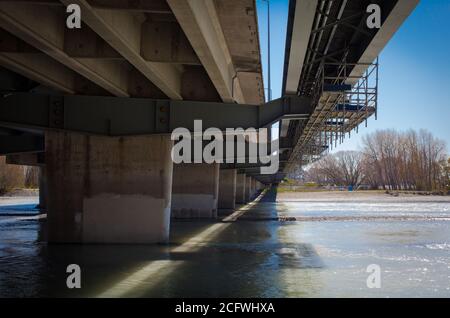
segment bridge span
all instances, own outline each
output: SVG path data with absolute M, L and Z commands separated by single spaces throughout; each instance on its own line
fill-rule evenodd
M 232 210 L 239 204 L 248 203 L 269 184 L 279 182 L 285 175 L 299 166 L 315 160 L 372 116 L 377 114 L 378 96 L 378 55 L 416 6 L 419 0 L 290 0 L 282 97 L 273 101 L 265 101 L 256 6 L 255 0 L 164 0 L 142 1 L 92 0 L 0 0 L 0 154 L 7 156 L 7 163 L 41 166 L 41 203 L 48 213 L 48 242 L 85 243 L 145 243 L 162 242 L 168 239 L 171 218 L 217 218 L 219 209 Z M 178 127 L 193 132 L 195 120 L 203 120 L 202 132 L 213 126 L 224 132 L 227 128 L 269 128 L 279 122 L 280 132 L 265 155 L 278 158 L 279 168 L 272 173 L 263 175 L 261 167 L 269 165 L 261 160 L 239 162 L 236 155 L 229 161 L 174 164 L 171 156 L 174 143 L 170 135 Z M 82 28 L 69 29 L 66 25 L 66 7 L 74 3 L 80 8 Z M 381 12 L 380 28 L 369 28 L 366 23 L 371 14 L 366 8 L 375 3 Z M 259 148 L 263 142 L 261 131 L 254 140 L 246 135 L 246 150 L 256 143 Z

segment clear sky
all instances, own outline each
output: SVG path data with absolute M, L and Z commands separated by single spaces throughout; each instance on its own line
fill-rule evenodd
M 352 137 L 336 148 L 336 150 L 358 149 L 362 136 L 378 129 L 394 128 L 401 130 L 426 128 L 436 136 L 446 141 L 450 152 L 450 28 L 448 24 L 450 20 L 450 0 L 421 0 L 416 9 L 397 32 L 382 52 L 380 56 L 378 120 L 369 119 L 367 129 L 361 124 L 358 135 L 352 133 Z M 283 70 L 288 4 L 288 0 L 270 0 L 271 14 L 271 76 L 273 98 L 280 98 L 283 76 Z M 257 0 L 259 25 L 265 84 L 267 88 L 267 3 L 262 0 Z

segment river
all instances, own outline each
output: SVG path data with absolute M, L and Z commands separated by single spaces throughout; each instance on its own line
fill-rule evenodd
M 46 220 L 39 218 L 35 209 L 36 197 L 0 199 L 0 297 L 273 297 L 450 297 L 450 197 L 390 196 L 385 194 L 333 193 L 280 193 L 264 197 L 261 201 L 240 209 L 223 222 L 189 221 L 172 223 L 170 244 L 164 245 L 49 245 L 39 240 Z M 69 264 L 78 264 L 81 269 L 81 289 L 68 289 L 66 285 L 66 269 Z M 370 274 L 366 269 L 374 263 L 380 270 L 380 288 L 368 288 L 367 279 Z

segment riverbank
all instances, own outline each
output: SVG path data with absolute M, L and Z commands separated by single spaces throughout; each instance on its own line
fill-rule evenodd
M 28 197 L 35 196 L 39 196 L 39 189 L 27 188 L 17 188 L 15 189 L 9 190 L 9 191 L 1 195 L 0 194 L 0 199 L 3 198 L 22 197 Z
M 436 195 L 418 195 L 417 193 L 409 192 L 397 192 L 396 196 L 381 190 L 369 191 L 331 191 L 322 190 L 318 191 L 277 191 L 277 201 L 322 201 L 333 202 L 352 201 L 356 202 L 361 201 L 375 201 L 404 202 L 433 202 L 440 201 L 450 203 L 450 196 Z

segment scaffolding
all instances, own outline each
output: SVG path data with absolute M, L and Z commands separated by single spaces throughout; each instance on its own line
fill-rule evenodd
M 315 79 L 309 86 L 309 93 L 312 98 L 313 112 L 305 125 L 291 156 L 291 161 L 310 163 L 318 159 L 332 149 L 343 142 L 346 136 L 351 136 L 352 131 L 358 132 L 359 125 L 364 122 L 367 127 L 367 119 L 373 115 L 377 116 L 378 90 L 378 59 L 373 63 L 349 63 L 343 62 L 321 63 Z

